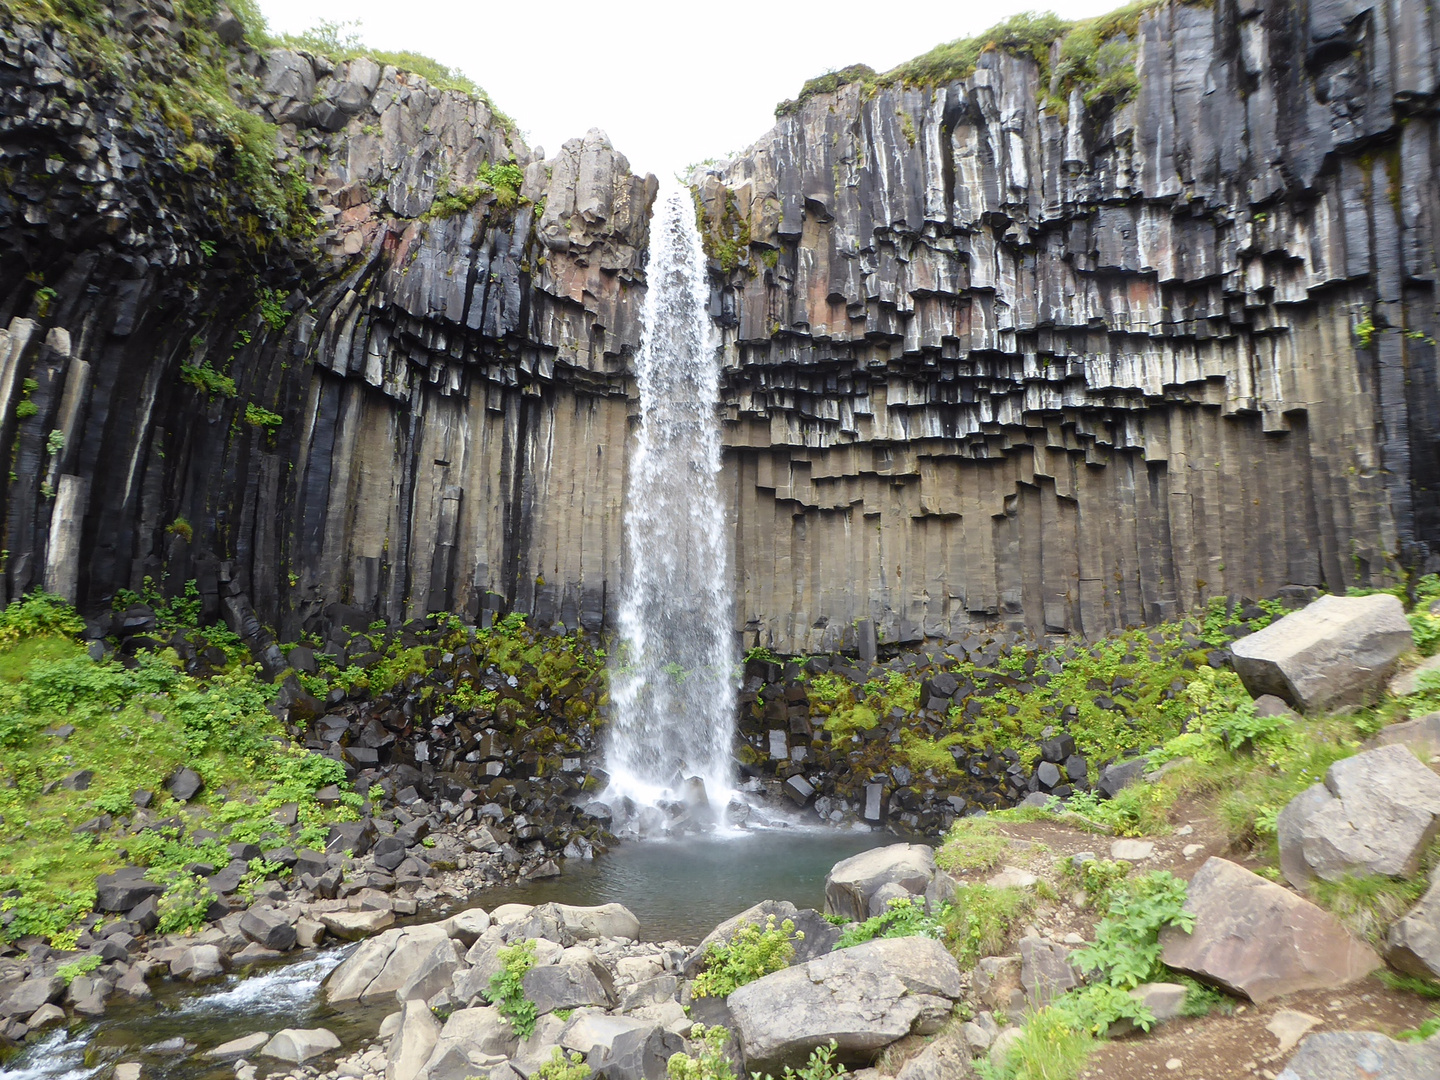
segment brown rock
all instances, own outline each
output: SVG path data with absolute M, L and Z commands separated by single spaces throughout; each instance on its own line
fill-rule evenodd
M 1227 860 L 1211 857 L 1192 879 L 1185 910 L 1195 915 L 1194 931 L 1188 934 L 1173 927 L 1162 931 L 1163 963 L 1257 1002 L 1300 990 L 1335 988 L 1360 978 L 1382 965 L 1377 955 L 1366 946 L 1354 940 L 1336 919 L 1315 905 Z

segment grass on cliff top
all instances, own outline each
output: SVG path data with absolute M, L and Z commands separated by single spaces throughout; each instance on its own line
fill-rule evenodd
M 867 96 L 882 87 L 903 86 L 930 87 L 964 79 L 973 74 L 984 53 L 998 51 L 1033 60 L 1039 69 L 1041 94 L 1062 118 L 1068 113 L 1068 99 L 1073 89 L 1082 89 L 1087 105 L 1093 107 L 1105 100 L 1117 105 L 1128 101 L 1139 88 L 1134 66 L 1140 19 L 1169 0 L 1139 0 L 1102 16 L 1068 22 L 1051 12 L 1020 12 L 976 35 L 944 43 L 882 74 L 860 63 L 807 80 L 797 98 L 777 105 L 776 117 L 794 114 L 808 99 L 858 82 Z M 1198 6 L 1211 6 L 1214 0 L 1176 0 Z M 1058 42 L 1058 56 L 1052 61 L 1052 50 Z
M 437 89 L 456 91 L 482 101 L 505 132 L 513 136 L 518 130 L 513 119 L 497 108 L 488 93 L 460 70 L 446 65 L 431 57 L 410 51 L 385 51 L 366 47 L 360 39 L 360 20 L 343 22 L 324 20 L 299 35 L 270 35 L 262 24 L 258 29 L 257 38 L 282 47 L 312 52 L 338 62 L 368 57 L 382 66 L 390 65 L 423 78 Z
M 223 673 L 202 680 L 185 674 L 173 652 L 140 654 L 133 669 L 112 660 L 92 661 L 78 639 L 84 623 L 59 599 L 35 593 L 0 611 L 0 892 L 0 940 L 37 935 L 62 948 L 74 943 L 73 923 L 93 908 L 96 876 L 131 862 L 152 868 L 152 876 L 197 901 L 187 913 L 199 917 L 208 901 L 180 869 L 193 861 L 227 865 L 226 842 L 257 842 L 264 850 L 293 842 L 287 831 L 274 825 L 273 812 L 286 803 L 296 802 L 303 831 L 294 843 L 322 846 L 328 822 L 354 817 L 361 799 L 347 790 L 342 764 L 293 745 L 266 706 L 275 694 L 254 668 L 233 662 Z M 224 839 L 194 843 L 186 830 L 76 832 L 78 827 L 99 817 L 134 820 L 134 792 L 153 791 L 152 813 L 225 833 Z M 182 765 L 196 770 L 206 782 L 202 795 L 187 807 L 171 798 L 162 785 Z M 313 793 L 331 783 L 345 791 L 340 805 L 320 806 Z M 72 790 L 64 781 L 83 770 L 94 774 L 85 790 Z M 254 867 L 259 878 L 276 868 Z M 171 928 L 191 926 L 181 918 Z

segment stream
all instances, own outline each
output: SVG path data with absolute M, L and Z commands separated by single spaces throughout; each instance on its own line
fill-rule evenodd
M 356 946 L 350 943 L 292 954 L 288 960 L 198 986 L 156 979 L 151 1000 L 133 1002 L 118 994 L 111 998 L 106 1015 L 97 1021 L 54 1029 L 24 1047 L 0 1067 L 0 1080 L 89 1080 L 120 1060 L 140 1060 L 147 1080 L 233 1080 L 233 1064 L 206 1060 L 202 1053 L 231 1040 L 260 1031 L 272 1032 L 288 1027 L 332 1029 L 348 1050 L 371 1038 L 394 1005 L 329 1007 L 318 992 L 326 976 Z M 841 859 L 897 840 L 888 832 L 787 829 L 622 844 L 594 861 L 569 860 L 561 877 L 482 891 L 465 904 L 491 910 L 503 903 L 560 902 L 584 906 L 620 902 L 640 919 L 642 938 L 695 944 L 721 921 L 763 899 L 787 899 L 802 907 L 823 907 L 825 874 Z M 413 922 L 444 918 L 444 911 L 429 911 Z M 289 1071 L 277 1062 L 268 1071 Z

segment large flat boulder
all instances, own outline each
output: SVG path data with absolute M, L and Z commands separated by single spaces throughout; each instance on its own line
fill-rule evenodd
M 924 844 L 893 844 L 864 852 L 835 864 L 827 876 L 825 912 L 859 921 L 884 912 L 887 898 L 897 895 L 923 897 L 930 901 L 949 899 L 954 893 L 954 882 L 936 867 L 933 849 Z
M 1234 666 L 1252 697 L 1273 694 L 1305 712 L 1312 713 L 1364 705 L 1379 698 L 1403 654 L 1414 646 L 1412 631 L 1399 599 L 1387 593 L 1361 597 L 1325 596 L 1231 645 Z
M 586 907 L 559 904 L 545 905 L 556 913 L 564 930 L 577 941 L 621 937 L 635 940 L 639 938 L 639 920 L 629 909 L 618 903 Z
M 1440 1037 L 1433 1037 L 1423 1043 L 1402 1043 L 1376 1032 L 1362 1031 L 1338 1031 L 1313 1034 L 1305 1038 L 1277 1080 L 1383 1080 L 1431 1080 L 1440 1075 Z
M 325 984 L 325 996 L 330 1002 L 355 1001 L 364 1004 L 379 1002 L 394 995 L 419 968 L 437 942 L 449 940 L 445 929 L 441 923 L 389 930 L 361 943 L 329 976 Z
M 1282 868 L 1288 880 L 1299 888 L 1314 875 L 1333 882 L 1347 874 L 1405 876 L 1415 873 L 1423 850 L 1440 829 L 1440 777 L 1419 761 L 1408 747 L 1397 744 L 1377 748 L 1334 763 L 1327 771 L 1323 786 L 1313 785 L 1290 803 L 1276 820 Z
M 933 1034 L 947 1020 L 962 987 L 959 966 L 939 942 L 922 937 L 875 940 L 767 975 L 734 991 L 726 1000 L 748 1069 L 778 1073 L 785 1065 L 801 1066 L 814 1048 L 835 1039 L 840 1061 L 870 1064 L 882 1048 L 909 1034 Z
M 1211 857 L 1191 880 L 1185 910 L 1195 916 L 1194 931 L 1188 934 L 1173 926 L 1161 932 L 1164 964 L 1257 1002 L 1301 990 L 1334 988 L 1357 980 L 1382 965 L 1378 955 L 1354 939 L 1333 916 L 1289 891 L 1227 860 Z

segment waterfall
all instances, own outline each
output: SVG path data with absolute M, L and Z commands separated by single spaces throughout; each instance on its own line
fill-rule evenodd
M 710 800 L 723 808 L 731 787 L 735 701 L 733 637 L 724 509 L 719 490 L 718 358 L 711 336 L 705 259 L 689 191 L 674 183 L 661 190 L 652 216 L 641 342 L 637 363 L 640 416 L 637 444 L 631 457 L 624 526 L 628 572 L 619 612 L 620 647 L 612 661 L 611 697 L 614 716 L 608 755 L 613 791 L 645 804 L 687 795 L 693 807 L 700 801 L 690 777 L 703 779 Z

